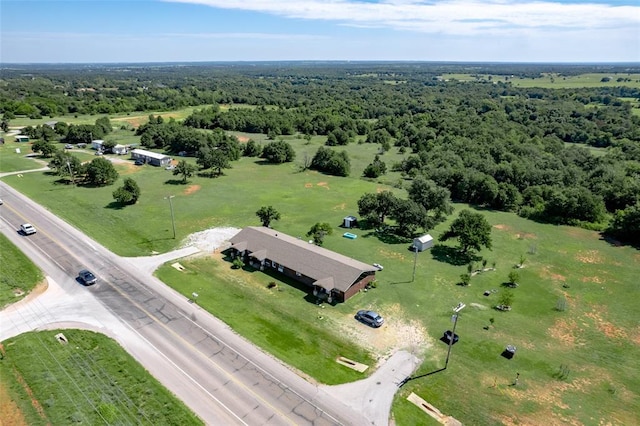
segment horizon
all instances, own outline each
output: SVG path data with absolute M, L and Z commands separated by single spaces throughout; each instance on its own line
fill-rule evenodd
M 640 7 L 635 0 L 338 0 L 328 2 L 321 0 L 176 0 L 95 0 L 91 1 L 41 0 L 1 0 L 1 64 L 95 64 L 237 62 L 406 62 L 571 64 L 634 63 L 640 61 Z

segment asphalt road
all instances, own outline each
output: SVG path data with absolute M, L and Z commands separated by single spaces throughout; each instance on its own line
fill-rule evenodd
M 0 181 L 0 196 L 5 203 L 0 208 L 0 230 L 44 271 L 49 281 L 49 287 L 44 294 L 26 300 L 0 312 L 0 341 L 29 330 L 64 327 L 93 329 L 113 337 L 149 371 L 209 425 L 343 425 L 388 424 L 389 409 L 398 383 L 412 372 L 417 362 L 413 356 L 405 353 L 398 353 L 371 379 L 339 387 L 322 386 L 306 381 L 289 368 L 243 339 L 221 322 L 162 283 L 150 274 L 149 261 L 120 258 Z M 85 267 L 93 271 L 99 280 L 95 286 L 85 287 L 76 281 L 77 272 Z M 26 237 L 18 234 L 19 224 L 31 222 L 38 230 L 37 234 Z M 195 251 L 188 249 L 175 254 L 179 256 Z M 154 261 L 162 262 L 166 256 Z

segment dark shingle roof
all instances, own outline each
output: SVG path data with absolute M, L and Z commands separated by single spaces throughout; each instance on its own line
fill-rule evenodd
M 376 272 L 377 268 L 359 261 L 296 238 L 266 227 L 247 227 L 230 239 L 233 248 L 241 251 L 247 250 L 262 259 L 267 258 L 286 267 L 319 281 L 323 288 L 327 286 L 344 292 L 358 279 L 363 272 Z

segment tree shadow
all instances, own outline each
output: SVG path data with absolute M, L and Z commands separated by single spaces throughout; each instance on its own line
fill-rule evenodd
M 640 250 L 640 242 L 637 243 L 621 240 L 611 235 L 606 232 L 600 232 L 600 240 L 604 241 L 612 246 L 617 247 L 626 247 L 624 246 L 632 247 L 636 249 Z
M 209 170 L 206 171 L 202 171 L 197 173 L 198 178 L 199 177 L 208 178 L 218 178 L 225 175 L 224 174 L 223 172 L 218 173 L 217 171 Z
M 124 204 L 117 201 L 113 201 L 111 202 L 104 207 L 108 209 L 118 210 L 122 210 L 128 204 Z
M 188 182 L 189 181 L 185 182 L 181 179 L 169 179 L 164 182 L 165 184 L 174 185 L 186 185 Z
M 438 261 L 448 263 L 455 266 L 460 266 L 468 264 L 471 262 L 481 261 L 482 257 L 472 253 L 462 253 L 459 249 L 440 244 L 435 244 L 430 250 L 434 259 Z

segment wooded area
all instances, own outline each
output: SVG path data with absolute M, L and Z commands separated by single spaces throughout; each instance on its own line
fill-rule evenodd
M 631 103 L 640 99 L 640 89 L 626 85 L 579 89 L 520 88 L 507 81 L 445 81 L 441 76 L 446 73 L 470 73 L 535 78 L 549 72 L 568 76 L 595 71 L 615 80 L 640 71 L 637 65 L 593 65 L 362 63 L 281 63 L 274 63 L 54 66 L 24 66 L 3 69 L 0 87 L 0 108 L 5 128 L 20 115 L 35 118 L 83 114 L 108 115 L 118 113 L 168 111 L 189 106 L 203 106 L 181 122 L 155 117 L 136 131 L 145 147 L 196 156 L 202 168 L 213 168 L 218 175 L 241 155 L 261 156 L 271 163 L 293 161 L 292 151 L 279 135 L 327 136 L 326 146 L 302 166 L 341 176 L 349 175 L 349 158 L 339 147 L 352 143 L 374 143 L 381 146 L 365 175 L 373 179 L 388 170 L 400 171 L 407 180 L 406 190 L 418 176 L 449 192 L 452 200 L 515 213 L 536 220 L 598 229 L 635 244 L 640 244 L 640 116 Z M 42 140 L 68 143 L 89 142 L 110 132 L 110 123 L 102 117 L 93 125 L 56 125 L 54 129 L 44 126 L 26 128 L 23 132 Z M 261 151 L 255 144 L 241 144 L 224 130 L 267 134 L 274 142 Z M 405 154 L 404 160 L 396 164 L 384 164 L 384 153 L 392 149 Z M 428 213 L 435 208 L 426 201 L 422 205 Z M 405 212 L 416 206 L 404 206 Z

